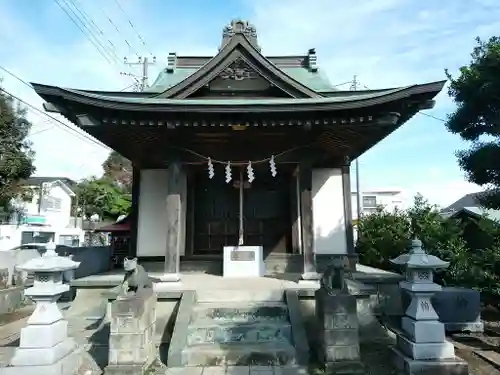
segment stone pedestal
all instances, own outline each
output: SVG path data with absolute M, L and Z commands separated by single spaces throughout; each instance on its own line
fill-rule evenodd
M 401 282 L 399 287 L 410 296 L 411 301 L 401 322 L 402 332 L 397 335 L 396 345 L 393 349 L 396 367 L 408 374 L 444 374 L 463 375 L 468 374 L 468 365 L 455 355 L 453 343 L 446 341 L 444 324 L 438 320 L 439 318 L 432 304 L 431 299 L 436 292 L 441 290 L 441 286 L 433 282 L 433 273 L 436 269 L 448 267 L 449 263 L 445 262 L 434 256 L 427 254 L 423 251 L 420 240 L 413 240 L 410 252 L 399 256 L 390 262 L 406 267 L 406 280 Z
M 124 298 L 119 298 L 112 302 L 110 310 L 111 320 L 109 347 L 109 363 L 105 370 L 106 375 L 110 374 L 143 375 L 156 358 L 156 348 L 154 340 L 156 317 L 156 296 L 154 292 L 150 291 L 130 297 Z
M 322 358 L 319 359 L 323 364 L 328 374 L 352 374 L 363 373 L 363 368 L 360 361 L 360 354 L 356 296 L 345 294 L 340 294 L 332 295 L 323 289 L 318 289 L 315 294 L 316 300 L 316 316 L 320 325 L 319 329 L 320 335 L 318 344 Z
M 16 268 L 22 271 L 35 273 L 34 286 L 25 290 L 25 295 L 32 299 L 36 304 L 35 310 L 27 322 L 27 326 L 21 329 L 19 346 L 16 350 L 9 367 L 1 368 L 0 375 L 20 374 L 27 375 L 68 375 L 77 374 L 81 366 L 84 357 L 78 349 L 75 341 L 68 336 L 68 325 L 57 305 L 57 301 L 63 293 L 69 291 L 69 286 L 62 283 L 63 273 L 68 270 L 77 268 L 81 264 L 65 257 L 58 256 L 55 252 L 55 244 L 49 243 L 44 255 L 40 258 L 33 259 Z

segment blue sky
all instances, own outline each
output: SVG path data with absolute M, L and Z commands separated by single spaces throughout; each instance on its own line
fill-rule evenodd
M 304 54 L 310 48 L 316 47 L 320 69 L 324 70 L 334 84 L 342 83 L 357 75 L 360 82 L 369 88 L 395 87 L 444 79 L 444 68 L 454 72 L 468 61 L 476 36 L 489 37 L 500 30 L 500 2 L 493 0 L 439 0 L 359 0 L 355 1 L 325 0 L 167 0 L 119 0 L 126 14 L 122 13 L 115 0 L 1 0 L 0 5 L 0 64 L 25 80 L 77 88 L 119 90 L 131 84 L 130 78 L 118 75 L 127 67 L 108 63 L 61 9 L 58 2 L 64 7 L 75 4 L 88 15 L 103 32 L 105 45 L 113 50 L 118 58 L 134 55 L 127 42 L 142 54 L 153 53 L 159 62 L 149 70 L 152 78 L 165 66 L 168 53 L 214 55 L 220 42 L 222 27 L 234 18 L 246 18 L 256 25 L 263 54 Z M 435 203 L 444 205 L 466 193 L 478 190 L 477 186 L 467 183 L 457 165 L 454 152 L 466 146 L 458 137 L 447 132 L 442 122 L 423 115 L 417 115 L 400 129 L 377 145 L 360 158 L 361 188 L 402 188 L 409 197 L 419 191 Z M 100 172 L 100 166 L 109 151 L 50 123 L 45 117 L 32 112 L 30 116 L 34 123 L 32 140 L 37 154 L 36 163 L 39 175 L 62 175 L 77 179 Z M 41 109 L 41 101 L 29 88 L 2 73 L 5 88 Z M 443 119 L 454 107 L 445 90 L 438 96 L 436 107 L 426 113 Z M 146 42 L 143 46 L 128 19 Z

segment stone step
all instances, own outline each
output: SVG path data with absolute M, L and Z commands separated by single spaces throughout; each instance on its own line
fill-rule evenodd
M 290 324 L 261 323 L 263 322 L 236 324 L 233 322 L 227 324 L 217 325 L 208 325 L 197 323 L 188 327 L 187 334 L 187 346 L 212 343 L 225 344 L 236 343 L 259 344 L 275 342 L 292 343 L 292 329 Z
M 224 302 L 242 303 L 265 302 L 283 302 L 284 298 L 284 289 L 263 289 L 261 285 L 257 284 L 260 279 L 256 278 L 240 279 L 235 279 L 231 282 L 235 285 L 235 290 L 227 289 L 202 289 L 196 291 L 196 299 L 198 303 L 215 302 L 219 303 Z M 243 289 L 248 286 L 254 289 Z
M 226 322 L 242 323 L 259 321 L 288 322 L 288 309 L 285 303 L 279 302 L 266 302 L 262 303 L 248 303 L 244 304 L 226 303 L 198 303 L 192 311 L 191 322 L 195 322 L 201 320 L 212 320 L 215 324 Z
M 251 344 L 243 343 L 219 344 L 203 344 L 187 347 L 182 350 L 182 364 L 185 366 L 219 366 L 223 365 L 234 366 L 244 366 L 255 365 L 259 366 L 282 365 L 294 365 L 296 354 L 294 347 L 287 343 L 278 342 L 268 343 Z

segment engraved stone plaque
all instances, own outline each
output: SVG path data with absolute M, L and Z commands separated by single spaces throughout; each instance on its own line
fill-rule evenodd
M 263 246 L 225 246 L 223 249 L 223 277 L 230 277 L 242 278 L 247 277 L 263 277 L 265 274 L 265 266 L 263 256 Z
M 235 251 L 231 252 L 231 261 L 255 261 L 255 252 L 253 251 L 241 250 L 239 251 Z

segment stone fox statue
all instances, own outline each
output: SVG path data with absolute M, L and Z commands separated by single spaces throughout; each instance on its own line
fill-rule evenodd
M 143 267 L 139 265 L 136 258 L 128 259 L 130 258 L 124 258 L 124 267 L 125 273 L 124 278 L 121 285 L 121 291 L 123 295 L 135 295 L 142 292 L 147 291 L 151 292 L 153 286 L 152 281 Z
M 322 289 L 326 290 L 328 294 L 333 295 L 339 293 L 337 292 L 345 293 L 349 290 L 345 281 L 345 275 L 346 269 L 348 265 L 348 257 L 344 257 L 341 259 L 336 259 L 326 268 L 320 281 L 320 285 Z M 352 274 L 348 271 L 347 272 L 352 278 Z

